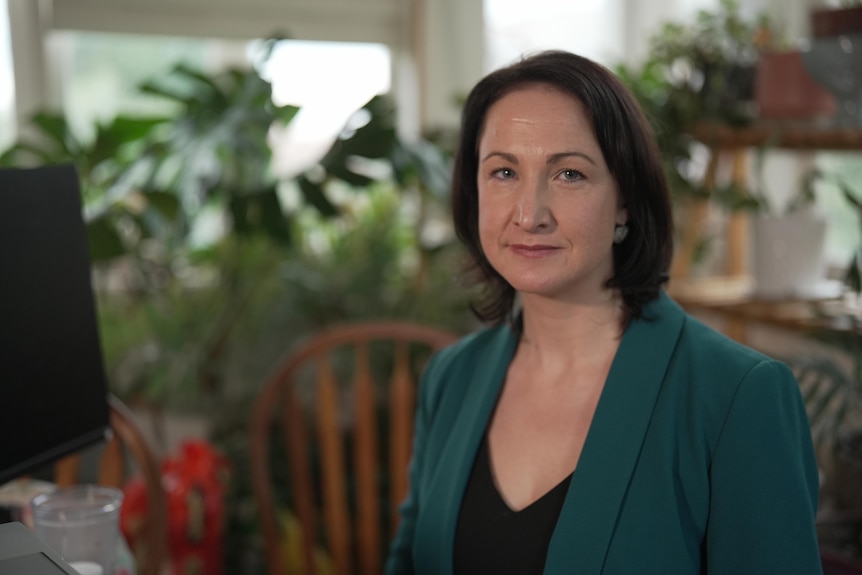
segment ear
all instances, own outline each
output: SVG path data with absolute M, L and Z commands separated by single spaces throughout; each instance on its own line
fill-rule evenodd
M 628 212 L 625 208 L 619 207 L 617 211 L 615 219 L 615 225 L 621 225 L 626 224 L 629 218 L 628 216 Z

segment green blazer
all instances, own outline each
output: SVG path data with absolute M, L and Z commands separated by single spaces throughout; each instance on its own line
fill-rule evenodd
M 644 319 L 633 321 L 625 331 L 611 368 L 549 546 L 544 574 L 611 575 L 809 575 L 821 573 L 814 521 L 818 496 L 818 477 L 810 430 L 797 382 L 785 365 L 736 343 L 692 318 L 664 294 L 644 308 Z M 430 362 L 420 383 L 409 494 L 401 507 L 401 520 L 386 567 L 386 574 L 452 574 L 454 532 L 465 487 L 516 346 L 517 337 L 508 326 L 482 329 L 438 353 Z

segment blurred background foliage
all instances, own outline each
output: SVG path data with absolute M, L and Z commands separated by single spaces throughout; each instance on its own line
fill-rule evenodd
M 466 304 L 469 294 L 456 280 L 463 255 L 453 233 L 448 212 L 451 151 L 426 139 L 405 141 L 396 132 L 394 103 L 385 96 L 374 97 L 355 113 L 318 163 L 287 179 L 273 172 L 272 130 L 290 123 L 298 111 L 294 106 L 274 106 L 271 86 L 259 73 L 271 51 L 265 48 L 253 66 L 207 73 L 185 64 L 139 87 L 140 93 L 163 102 L 148 108 L 169 112 L 151 116 L 122 115 L 77 131 L 62 113 L 46 110 L 35 114 L 24 138 L 0 155 L 0 165 L 23 167 L 72 162 L 78 173 L 84 201 L 103 351 L 111 390 L 127 403 L 151 413 L 159 451 L 166 451 L 163 413 L 202 415 L 207 422 L 209 439 L 231 460 L 234 471 L 229 489 L 225 560 L 228 573 L 256 573 L 262 568 L 256 515 L 247 476 L 247 420 L 252 399 L 277 360 L 309 333 L 332 323 L 364 319 L 412 319 L 464 333 L 476 326 Z
M 84 199 L 102 339 L 111 389 L 128 403 L 202 412 L 255 390 L 280 354 L 308 332 L 334 322 L 366 318 L 411 318 L 460 331 L 473 327 L 465 303 L 467 295 L 455 282 L 461 256 L 448 222 L 449 152 L 427 140 L 405 141 L 396 134 L 394 103 L 385 96 L 376 96 L 353 116 L 325 155 L 305 172 L 286 180 L 272 173 L 271 128 L 288 125 L 298 108 L 273 105 L 271 85 L 258 73 L 276 40 L 270 40 L 252 66 L 207 73 L 180 63 L 167 75 L 140 85 L 140 93 L 168 102 L 170 113 L 149 117 L 122 115 L 88 129 L 89 137 L 80 137 L 61 113 L 44 110 L 33 116 L 27 138 L 0 155 L 1 164 L 21 167 L 70 162 L 77 167 Z

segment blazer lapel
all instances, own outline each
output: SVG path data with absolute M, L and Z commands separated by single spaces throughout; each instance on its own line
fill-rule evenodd
M 633 321 L 624 334 L 607 379 L 553 535 L 544 572 L 549 575 L 577 572 L 584 575 L 600 574 L 630 477 L 634 470 L 664 377 L 682 328 L 685 313 L 662 292 L 659 299 L 645 307 L 644 316 L 649 319 Z
M 451 432 L 437 462 L 438 466 L 432 478 L 428 501 L 436 502 L 433 507 L 423 511 L 421 525 L 417 525 L 417 532 L 435 541 L 436 546 L 422 546 L 428 555 L 424 557 L 415 557 L 417 564 L 423 566 L 423 571 L 437 575 L 452 575 L 453 546 L 458 517 L 463 496 L 479 445 L 488 424 L 502 387 L 509 364 L 516 347 L 517 339 L 511 329 L 504 326 L 497 329 L 490 343 L 472 361 L 471 366 L 478 366 L 475 370 L 464 370 L 452 376 L 459 381 L 448 382 L 452 386 L 464 386 L 466 390 L 463 396 L 453 394 L 451 401 L 454 405 L 441 405 L 438 412 L 454 414 Z

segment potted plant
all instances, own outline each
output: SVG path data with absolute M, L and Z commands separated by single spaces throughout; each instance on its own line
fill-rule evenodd
M 754 85 L 755 67 L 758 55 L 757 42 L 758 23 L 745 20 L 740 14 L 736 0 L 722 0 L 716 10 L 700 10 L 691 23 L 666 22 L 650 40 L 650 50 L 644 63 L 639 67 L 617 66 L 617 74 L 635 95 L 650 121 L 657 137 L 673 197 L 677 220 L 688 223 L 680 229 L 679 246 L 671 275 L 676 278 L 690 275 L 689 269 L 708 253 L 709 239 L 703 232 L 703 224 L 710 206 L 717 200 L 724 208 L 733 211 L 745 207 L 750 200 L 746 191 L 734 183 L 718 190 L 693 154 L 699 142 L 693 135 L 693 128 L 701 124 L 711 124 L 737 126 L 749 124 L 755 119 Z
M 761 181 L 752 191 L 752 272 L 755 296 L 767 299 L 779 299 L 817 296 L 824 285 L 826 265 L 824 248 L 825 244 L 827 223 L 825 215 L 816 208 L 815 183 L 824 176 L 818 169 L 811 169 L 806 172 L 796 190 L 782 205 L 769 196 L 762 181 L 764 149 L 758 152 L 758 171 Z
M 716 10 L 699 10 L 693 23 L 666 22 L 650 42 L 650 60 L 661 64 L 670 87 L 668 104 L 683 109 L 685 122 L 689 125 L 696 122 L 715 122 L 728 125 L 745 125 L 754 119 L 753 105 L 755 68 L 758 56 L 757 43 L 758 25 L 741 17 L 737 0 L 721 0 Z
M 692 139 L 688 132 L 693 125 L 704 122 L 737 125 L 750 123 L 754 118 L 754 90 L 755 67 L 759 54 L 759 31 L 767 20 L 765 16 L 760 17 L 759 23 L 747 22 L 739 14 L 737 0 L 722 0 L 716 11 L 700 10 L 693 23 L 665 22 L 651 38 L 648 56 L 640 67 L 618 65 L 615 70 L 623 82 L 632 90 L 651 122 L 671 171 L 672 181 L 678 171 L 686 179 L 684 161 L 689 158 Z M 689 188 L 690 192 L 700 195 L 700 191 Z

